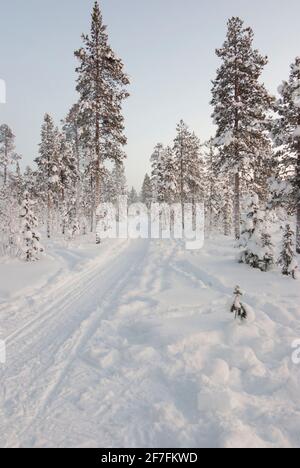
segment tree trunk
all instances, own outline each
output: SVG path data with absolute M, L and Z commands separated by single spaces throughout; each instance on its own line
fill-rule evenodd
M 79 214 L 80 209 L 81 189 L 81 178 L 80 163 L 80 159 L 79 142 L 78 127 L 76 123 L 75 132 L 75 148 L 77 164 L 77 178 L 76 185 L 77 183 L 76 190 L 76 216 L 75 216 L 78 221 L 80 217 Z
M 230 227 L 230 223 L 228 217 L 229 219 L 229 208 L 228 203 L 227 203 L 224 208 L 224 235 L 227 237 L 229 237 L 231 233 Z
M 5 163 L 4 170 L 4 180 L 3 182 L 5 187 L 7 183 L 7 166 Z
M 235 176 L 235 184 L 234 205 L 234 218 L 235 232 L 235 236 L 237 240 L 240 239 L 240 233 L 241 235 L 240 228 L 240 174 L 237 172 Z
M 240 239 L 241 231 L 240 223 L 241 219 L 240 208 L 240 175 L 239 170 L 235 175 L 235 182 L 234 205 L 234 214 L 235 236 L 236 240 Z M 237 59 L 235 59 L 235 101 L 239 104 L 239 98 L 240 94 L 239 87 L 238 72 L 237 74 L 238 68 Z M 237 105 L 235 108 L 235 121 L 234 125 L 235 131 L 236 138 L 239 134 L 239 113 Z M 236 163 L 239 168 L 240 158 L 240 154 L 238 144 L 235 144 L 235 155 Z M 237 48 L 235 42 L 235 55 L 237 58 Z
M 96 38 L 96 79 L 95 83 L 96 95 L 96 110 L 95 117 L 96 121 L 95 132 L 95 148 L 96 156 L 95 195 L 95 207 L 94 205 L 96 224 L 96 231 L 97 229 L 97 217 L 96 213 L 100 202 L 100 171 L 101 159 L 100 136 L 100 129 L 101 107 L 101 97 L 100 81 L 102 69 L 102 65 L 101 60 L 99 54 L 100 32 L 97 27 Z M 101 240 L 97 233 L 96 236 L 96 244 L 100 244 Z
M 297 186 L 298 184 L 297 191 L 297 198 L 298 196 L 297 205 L 297 212 L 296 231 L 296 250 L 299 255 L 300 253 L 300 138 L 298 143 L 299 147 L 298 151 L 297 170 Z
M 91 197 L 90 214 L 90 220 L 91 224 L 90 229 L 91 229 L 91 233 L 93 233 L 94 227 L 94 205 L 93 188 L 93 176 L 91 175 L 90 183 L 91 191 Z
M 300 201 L 298 201 L 297 210 L 297 219 L 296 236 L 296 250 L 299 255 L 300 253 Z
M 62 210 L 63 210 L 62 217 L 63 215 L 62 224 L 62 235 L 65 235 L 66 231 L 65 213 L 65 194 L 64 189 L 63 187 L 61 192 Z
M 50 195 L 48 192 L 47 201 L 47 236 L 49 240 L 51 236 L 51 226 L 50 228 L 51 222 L 51 204 Z
M 97 159 L 96 175 L 95 194 L 95 205 L 94 210 L 95 214 L 96 226 L 96 230 L 97 232 L 97 222 L 98 224 L 97 215 L 97 210 L 100 203 L 100 157 L 98 161 Z M 96 232 L 96 243 L 97 245 L 101 243 L 101 239 L 98 233 Z
M 209 236 L 211 236 L 213 231 L 213 210 L 212 203 L 210 200 L 209 211 Z
M 184 171 L 183 164 L 183 144 L 181 140 L 181 147 L 180 152 L 181 150 L 180 163 L 180 182 L 181 200 L 181 204 L 182 222 L 182 226 L 183 232 L 185 228 L 184 211 L 184 178 L 183 169 Z
M 6 186 L 7 182 L 7 173 L 8 157 L 8 140 L 6 137 L 5 142 L 5 149 L 4 158 L 5 162 L 4 169 L 4 186 Z

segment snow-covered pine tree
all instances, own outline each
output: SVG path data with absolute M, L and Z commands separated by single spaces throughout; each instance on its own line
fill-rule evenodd
M 151 205 L 152 201 L 152 187 L 151 180 L 148 174 L 146 174 L 144 179 L 141 191 L 141 200 L 147 207 L 149 209 Z
M 24 199 L 22 204 L 20 216 L 22 221 L 21 231 L 23 239 L 22 244 L 23 259 L 29 262 L 39 260 L 39 256 L 44 250 L 40 242 L 40 235 L 37 230 L 37 226 L 38 224 L 37 219 L 33 211 L 34 202 L 31 200 L 28 192 L 24 192 Z
M 234 213 L 235 235 L 238 240 L 240 236 L 241 205 L 240 201 L 242 185 L 249 179 L 249 174 L 252 174 L 251 179 L 258 178 L 256 174 L 257 162 L 265 153 L 265 149 L 269 146 L 269 139 L 266 133 L 268 120 L 267 115 L 273 101 L 265 88 L 259 81 L 264 67 L 267 63 L 267 58 L 261 55 L 253 46 L 254 35 L 251 28 L 245 28 L 242 19 L 233 16 L 228 22 L 228 29 L 226 41 L 221 49 L 217 49 L 216 54 L 223 61 L 217 72 L 217 76 L 213 83 L 212 96 L 212 104 L 214 108 L 213 117 L 217 126 L 216 143 L 220 149 L 220 161 L 219 166 L 234 176 Z
M 81 138 L 83 130 L 82 113 L 81 115 L 80 105 L 76 102 L 71 108 L 68 114 L 65 119 L 62 123 L 62 129 L 66 139 L 68 143 L 72 145 L 73 154 L 76 159 L 76 163 L 78 172 L 80 171 L 81 167 L 82 150 L 81 145 Z
M 101 185 L 100 201 L 104 203 L 113 203 L 115 196 L 115 191 L 114 182 L 113 178 L 112 173 L 107 167 L 103 167 L 102 170 L 101 179 L 103 182 Z
M 292 183 L 293 189 L 289 198 L 288 203 L 290 207 L 296 213 L 297 219 L 296 246 L 297 253 L 300 253 L 300 57 L 297 57 L 291 68 L 289 79 L 288 81 L 284 81 L 282 85 L 279 89 L 280 97 L 276 103 L 275 107 L 280 117 L 275 121 L 274 130 L 274 135 L 276 144 L 281 147 L 280 153 L 281 165 L 286 173 L 287 179 Z
M 190 201 L 194 204 L 200 202 L 204 202 L 205 196 L 206 185 L 205 176 L 205 161 L 204 157 L 202 153 L 202 147 L 199 139 L 193 131 L 190 137 L 190 150 L 189 155 L 186 166 L 186 184 L 188 185 L 190 193 L 189 197 Z
M 16 162 L 21 158 L 15 151 L 15 136 L 10 127 L 6 124 L 0 125 L 0 165 L 3 169 L 3 185 L 6 185 L 8 181 L 8 171 L 11 165 Z
M 19 224 L 19 206 L 16 195 L 13 191 L 11 191 L 8 183 L 4 186 L 0 187 L 0 255 L 14 257 L 18 256 L 19 251 L 18 246 Z
M 269 182 L 276 172 L 275 152 L 270 138 L 268 137 L 265 143 L 265 147 L 262 153 L 257 152 L 256 157 L 255 167 L 253 173 L 253 179 L 251 183 L 251 188 L 259 197 L 259 199 L 262 204 L 266 204 L 268 200 L 269 196 Z
M 58 206 L 60 187 L 60 177 L 59 168 L 60 170 L 59 152 L 58 131 L 55 127 L 52 117 L 48 114 L 45 114 L 41 132 L 41 142 L 39 146 L 39 155 L 35 161 L 37 165 L 37 183 L 39 196 L 45 205 L 47 210 L 46 220 L 47 228 L 47 237 L 51 238 L 51 223 L 53 208 Z
M 233 191 L 231 183 L 231 179 L 226 172 L 222 171 L 220 173 L 218 164 L 219 158 L 218 148 L 215 146 L 213 138 L 203 145 L 203 152 L 205 159 L 205 174 L 203 185 L 205 192 L 205 202 L 207 222 L 207 229 L 210 234 L 214 231 L 220 231 L 226 236 L 230 236 L 232 233 L 233 203 Z
M 286 276 L 292 276 L 295 280 L 297 277 L 298 265 L 295 253 L 295 234 L 288 223 L 285 228 L 283 237 L 282 248 L 279 259 L 278 263 L 282 268 L 282 274 Z
M 19 162 L 18 160 L 16 163 L 16 172 L 13 176 L 13 189 L 16 194 L 17 199 L 19 206 L 21 203 L 22 192 L 23 186 L 23 179 Z
M 9 172 L 9 177 L 8 177 L 6 185 L 4 187 L 10 194 L 11 196 L 15 198 L 18 205 L 20 206 L 22 201 L 23 183 L 23 177 L 21 171 L 19 160 L 22 158 L 19 155 L 18 160 L 15 161 L 15 171 L 13 167 Z
M 123 63 L 115 54 L 108 43 L 108 37 L 98 2 L 95 2 L 93 10 L 90 36 L 82 35 L 83 47 L 74 53 L 80 62 L 76 70 L 78 74 L 77 89 L 80 95 L 80 102 L 84 134 L 84 142 L 89 151 L 90 162 L 87 166 L 90 172 L 91 184 L 93 188 L 92 196 L 91 211 L 95 211 L 100 201 L 102 167 L 105 160 L 114 157 L 114 152 L 110 150 L 112 145 L 126 145 L 126 139 L 124 135 L 124 119 L 122 115 L 122 103 L 129 95 L 125 88 L 129 84 L 129 80 L 123 69 Z
M 139 202 L 139 197 L 137 192 L 135 188 L 133 186 L 132 188 L 128 194 L 128 203 L 129 207 L 131 205 Z
M 155 147 L 153 152 L 151 156 L 151 180 L 153 199 L 154 202 L 159 202 L 163 201 L 160 196 L 161 186 L 161 181 L 163 176 L 162 161 L 163 161 L 164 147 L 160 142 Z
M 170 204 L 178 201 L 178 174 L 176 173 L 176 169 L 174 153 L 171 147 L 168 146 L 163 150 L 161 162 L 161 166 L 162 172 L 160 176 L 160 201 Z
M 124 163 L 120 160 L 121 161 L 116 161 L 113 168 L 111 176 L 112 176 L 113 190 L 113 197 L 112 201 L 117 204 L 118 202 L 119 197 L 124 196 L 126 196 L 127 192 L 127 181 L 126 179 Z

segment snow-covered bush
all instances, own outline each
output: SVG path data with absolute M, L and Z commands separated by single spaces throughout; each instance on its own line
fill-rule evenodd
M 239 259 L 241 263 L 244 263 L 265 272 L 270 270 L 274 264 L 274 253 L 273 246 L 268 224 L 265 219 L 265 213 L 260 209 L 258 196 L 255 194 L 248 197 L 248 205 L 247 214 L 243 222 L 244 226 L 240 241 L 240 247 L 243 249 Z
M 30 198 L 28 192 L 25 192 L 20 215 L 22 222 L 22 236 L 23 240 L 22 245 L 23 259 L 29 262 L 39 260 L 39 254 L 44 251 L 43 247 L 40 243 L 40 235 L 36 229 L 38 224 L 37 219 L 32 209 L 34 202 Z
M 295 280 L 297 276 L 298 264 L 296 259 L 295 250 L 295 234 L 290 225 L 286 225 L 283 237 L 282 248 L 279 259 L 278 263 L 282 268 L 282 274 L 286 276 L 292 276 Z

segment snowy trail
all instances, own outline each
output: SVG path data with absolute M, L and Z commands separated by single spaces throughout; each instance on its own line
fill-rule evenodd
M 99 256 L 80 269 L 35 292 L 33 298 L 16 298 L 1 312 L 6 315 L 18 309 L 20 316 L 18 329 L 13 332 L 13 322 L 7 321 L 7 365 L 0 369 L 1 386 L 0 411 L 0 446 L 45 447 L 273 447 L 300 446 L 300 368 L 291 362 L 291 342 L 300 337 L 299 283 L 284 279 L 276 272 L 265 275 L 237 264 L 231 244 L 209 241 L 201 252 L 187 252 L 180 243 L 165 241 L 140 241 L 119 241 L 105 247 Z M 228 310 L 234 286 L 238 283 L 248 292 L 244 300 L 251 308 L 248 323 L 242 326 L 235 322 Z

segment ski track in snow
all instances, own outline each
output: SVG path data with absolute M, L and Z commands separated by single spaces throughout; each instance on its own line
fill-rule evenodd
M 101 255 L 74 272 L 54 279 L 30 296 L 29 292 L 0 307 L 3 333 L 7 343 L 7 365 L 0 367 L 0 446 L 16 447 L 300 447 L 300 367 L 291 362 L 291 343 L 300 336 L 299 282 L 283 278 L 278 273 L 262 274 L 236 263 L 231 245 L 210 241 L 201 252 L 187 252 L 180 243 L 165 241 L 140 241 L 123 241 L 104 246 Z M 244 300 L 249 310 L 249 321 L 245 324 L 235 323 L 229 311 L 233 289 L 238 283 L 247 291 Z

